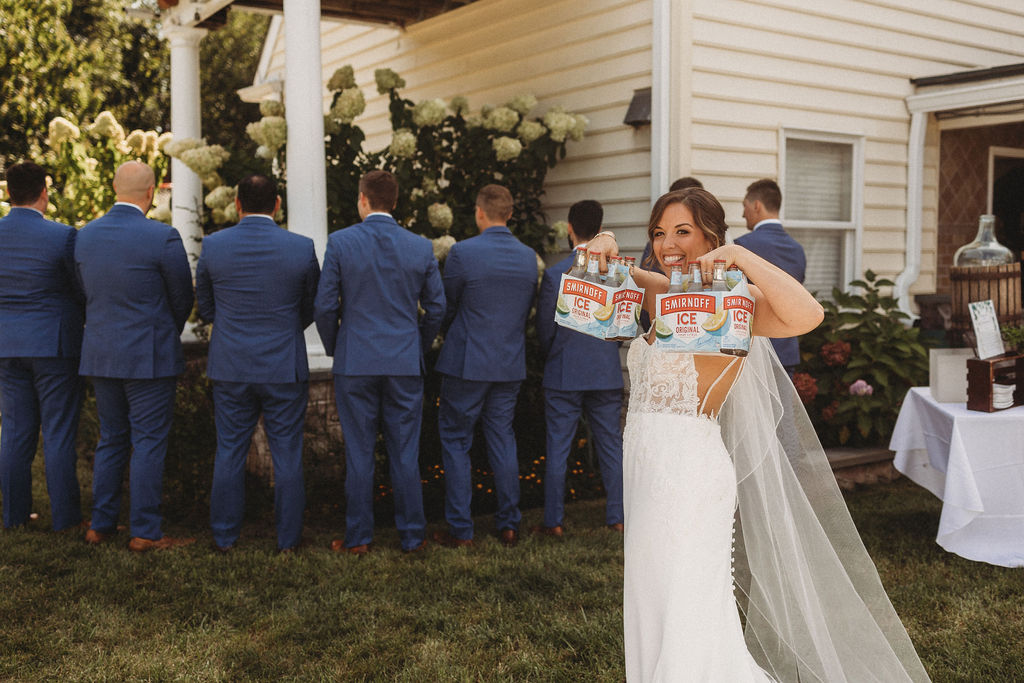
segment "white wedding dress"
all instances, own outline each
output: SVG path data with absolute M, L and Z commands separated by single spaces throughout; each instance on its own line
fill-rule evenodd
M 854 526 L 818 440 L 788 378 L 765 338 L 755 338 L 747 359 L 697 355 L 659 351 L 638 337 L 629 347 L 630 397 L 625 430 L 623 460 L 625 520 L 624 621 L 626 676 L 630 683 L 654 681 L 738 682 L 751 681 L 806 682 L 929 681 L 928 676 L 886 594 Z

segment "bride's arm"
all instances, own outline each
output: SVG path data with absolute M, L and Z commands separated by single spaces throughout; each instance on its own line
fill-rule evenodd
M 734 244 L 726 244 L 698 258 L 703 272 L 712 272 L 715 259 L 726 260 L 726 268 L 737 265 L 752 283 L 750 289 L 756 303 L 753 327 L 753 335 L 773 337 L 789 337 L 804 334 L 816 328 L 823 318 L 823 308 L 805 288 L 802 284 L 780 268 L 741 246 Z

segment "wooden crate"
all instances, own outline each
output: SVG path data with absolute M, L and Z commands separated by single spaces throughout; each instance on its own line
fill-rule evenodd
M 962 343 L 968 346 L 974 346 L 974 337 L 968 303 L 992 299 L 999 325 L 1021 325 L 1024 321 L 1024 313 L 1022 309 L 1021 278 L 1021 263 L 998 266 L 962 267 L 952 267 L 950 277 L 952 288 L 951 302 L 952 308 L 950 333 L 955 343 Z
M 977 411 L 992 412 L 1002 409 L 993 407 L 993 383 L 1016 385 L 1013 394 L 1013 406 L 1024 405 L 1024 355 L 1014 354 L 1007 354 L 999 357 L 987 359 L 967 359 L 967 409 Z

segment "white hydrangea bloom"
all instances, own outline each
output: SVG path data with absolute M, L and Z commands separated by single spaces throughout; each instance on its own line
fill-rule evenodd
M 456 239 L 452 236 L 448 234 L 432 239 L 433 254 L 438 261 L 444 261 L 452 246 L 456 243 Z
M 225 184 L 222 178 L 218 173 L 214 172 L 200 178 L 203 186 L 211 190 Z
M 412 132 L 404 128 L 395 131 L 393 135 L 392 141 L 389 146 L 389 152 L 394 156 L 398 158 L 412 158 L 416 152 L 416 137 Z
M 546 268 L 546 264 L 540 255 L 535 252 L 538 274 L 538 284 L 542 281 Z
M 467 97 L 459 95 L 452 98 L 449 103 L 449 107 L 454 114 L 463 115 L 469 111 L 469 103 Z
M 133 152 L 140 155 L 144 154 L 146 144 L 145 133 L 140 129 L 135 129 L 125 137 L 123 145 L 129 153 Z
M 172 156 L 166 151 L 169 143 L 173 142 L 173 134 L 170 132 L 166 132 L 158 136 L 156 143 L 156 149 L 160 152 Z
M 236 193 L 236 189 L 225 185 L 221 185 L 213 190 L 205 197 L 204 202 L 207 207 L 213 209 L 223 209 L 235 201 Z
M 209 145 L 186 150 L 180 153 L 178 158 L 203 179 L 215 172 L 231 155 L 220 145 Z
M 519 138 L 523 143 L 528 144 L 543 136 L 547 131 L 544 125 L 539 122 L 533 121 L 524 121 L 517 127 L 516 132 Z
M 386 94 L 391 90 L 405 87 L 406 83 L 396 72 L 388 68 L 375 69 L 375 79 L 379 94 Z
M 276 154 L 276 151 L 264 145 L 259 145 L 254 155 L 258 158 L 269 160 L 274 158 Z
M 333 105 L 331 109 L 331 115 L 342 123 L 351 123 L 358 116 L 364 112 L 366 105 L 365 98 L 361 89 L 352 87 L 342 91 Z
M 50 121 L 48 128 L 48 144 L 52 147 L 57 147 L 65 141 L 79 139 L 80 135 L 80 130 L 76 125 L 66 118 L 59 116 Z
M 517 158 L 522 150 L 522 145 L 518 139 L 505 136 L 501 136 L 492 141 L 492 146 L 495 152 L 498 161 L 508 161 Z
M 519 94 L 512 98 L 507 104 L 508 107 L 514 110 L 524 117 L 537 105 L 537 98 L 531 94 Z
M 577 141 L 582 140 L 586 128 L 589 123 L 588 119 L 584 116 L 578 114 L 573 116 L 574 123 L 569 130 L 569 135 L 573 141 Z
M 350 65 L 344 65 L 336 70 L 332 75 L 327 85 L 328 90 L 333 91 L 339 91 L 355 87 L 356 84 L 353 67 Z
M 543 121 L 550 131 L 551 139 L 557 142 L 564 142 L 568 134 L 577 124 L 575 117 L 573 115 L 566 113 L 562 107 L 555 107 L 547 112 L 544 117 Z
M 413 121 L 417 126 L 435 126 L 440 124 L 444 119 L 446 110 L 446 106 L 443 100 L 435 98 L 422 101 L 415 105 L 412 113 Z
M 469 116 L 465 119 L 467 127 L 472 128 L 482 127 L 484 124 L 484 120 L 482 116 L 478 114 L 474 114 Z
M 261 100 L 259 107 L 261 116 L 267 117 L 270 116 L 284 116 L 284 106 L 280 101 L 273 99 L 268 98 Z
M 275 150 L 284 145 L 287 140 L 287 124 L 285 118 L 278 116 L 265 116 L 260 121 L 248 124 L 246 128 L 247 134 L 257 143 Z
M 183 153 L 187 151 L 200 148 L 205 146 L 205 141 L 193 138 L 186 138 L 179 140 L 169 138 L 164 141 L 162 150 L 164 154 L 174 158 L 180 158 Z M 170 133 L 165 133 L 163 137 L 172 135 Z
M 555 237 L 559 240 L 564 240 L 568 234 L 568 225 L 567 221 L 559 220 L 552 225 L 552 230 Z
M 341 123 L 335 119 L 332 115 L 329 114 L 324 116 L 324 132 L 328 135 L 335 135 L 341 132 Z
M 123 127 L 119 124 L 111 112 L 107 111 L 102 111 L 89 129 L 91 133 L 99 137 L 107 137 L 119 145 L 124 139 L 125 135 Z
M 424 176 L 421 182 L 421 186 L 424 192 L 431 193 L 437 192 L 439 187 L 438 181 L 434 178 L 430 176 Z
M 484 124 L 487 128 L 503 132 L 507 132 L 512 131 L 519 122 L 520 118 L 518 113 L 511 108 L 502 106 L 493 109 L 484 116 Z
M 453 222 L 453 213 L 451 209 L 447 204 L 441 203 L 434 203 L 428 207 L 428 220 L 432 227 L 441 230 L 448 230 L 451 226 Z
M 148 214 L 148 218 L 170 224 L 172 220 L 172 213 L 170 207 L 169 202 L 162 202 L 153 208 Z
M 144 133 L 144 138 L 145 140 L 143 150 L 144 155 L 150 156 L 158 152 L 159 135 L 154 131 L 151 130 Z

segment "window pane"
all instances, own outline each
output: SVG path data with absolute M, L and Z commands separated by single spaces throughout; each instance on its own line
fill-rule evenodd
M 833 287 L 845 288 L 846 283 L 840 281 L 843 270 L 843 255 L 846 231 L 842 230 L 820 230 L 785 228 L 804 248 L 807 261 L 806 275 L 804 285 L 810 292 L 817 292 L 819 299 L 830 299 Z
M 853 146 L 849 144 L 791 138 L 787 138 L 786 143 L 784 214 L 787 219 L 801 220 L 852 221 Z

